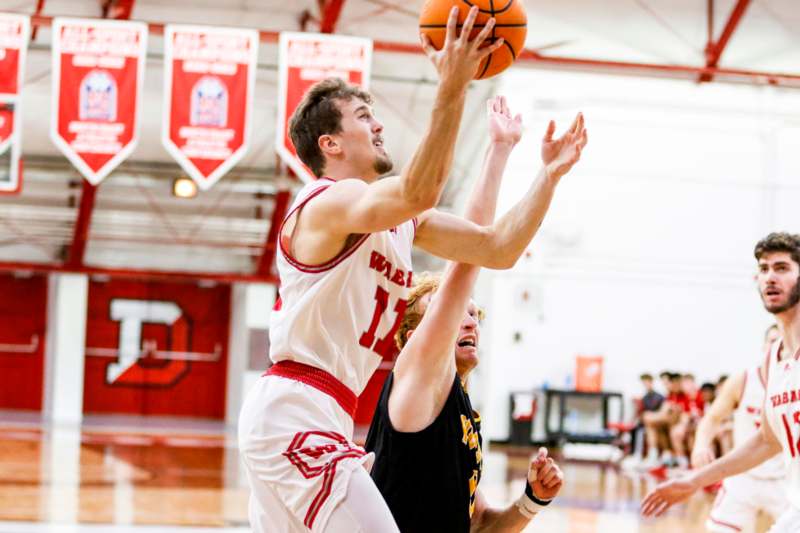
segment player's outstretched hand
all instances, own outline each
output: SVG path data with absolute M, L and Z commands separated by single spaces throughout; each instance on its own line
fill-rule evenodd
M 427 56 L 431 59 L 439 74 L 441 84 L 453 90 L 460 91 L 472 80 L 482 60 L 503 45 L 502 38 L 482 47 L 487 38 L 491 35 L 495 22 L 495 18 L 490 18 L 479 33 L 474 38 L 469 39 L 479 10 L 478 6 L 472 6 L 459 34 L 457 30 L 458 8 L 454 6 L 450 11 L 447 24 L 445 42 L 440 50 L 436 50 L 427 35 L 421 33 L 422 47 Z
M 579 113 L 568 131 L 557 139 L 552 138 L 556 128 L 555 122 L 551 120 L 542 142 L 541 154 L 545 169 L 549 178 L 557 180 L 567 173 L 580 158 L 583 149 L 588 141 L 588 131 L 585 127 L 583 114 Z
M 642 503 L 641 509 L 642 515 L 647 517 L 654 516 L 660 516 L 665 512 L 673 505 L 686 499 L 694 493 L 698 488 L 690 476 L 683 476 L 658 485 L 653 491 L 646 496 Z
M 511 113 L 504 96 L 496 96 L 487 100 L 487 111 L 489 123 L 489 131 L 491 142 L 495 144 L 506 144 L 512 147 L 518 143 L 522 135 L 522 119 L 520 113 L 512 117 Z
M 541 500 L 551 500 L 557 495 L 563 486 L 564 478 L 563 473 L 551 457 L 548 457 L 548 450 L 543 447 L 539 449 L 537 456 L 532 461 L 529 467 L 528 477 L 528 481 L 535 496 Z

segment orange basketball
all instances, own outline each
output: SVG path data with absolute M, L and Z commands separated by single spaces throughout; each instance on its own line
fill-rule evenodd
M 500 73 L 511 65 L 523 49 L 527 31 L 527 18 L 522 0 L 426 0 L 421 12 L 419 21 L 420 31 L 428 36 L 435 48 L 440 49 L 444 43 L 446 32 L 446 25 L 451 8 L 456 5 L 459 9 L 458 24 L 459 31 L 473 5 L 477 5 L 480 10 L 470 37 L 477 35 L 489 18 L 494 17 L 496 24 L 486 43 L 492 43 L 501 37 L 504 38 L 504 45 L 481 62 L 474 79 L 485 79 Z

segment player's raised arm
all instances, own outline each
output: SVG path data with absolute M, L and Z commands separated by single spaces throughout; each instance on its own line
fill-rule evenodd
M 437 205 L 451 169 L 455 143 L 463 112 L 466 89 L 483 58 L 503 45 L 502 39 L 482 48 L 480 47 L 491 34 L 495 19 L 490 19 L 474 39 L 469 38 L 479 10 L 476 6 L 471 9 L 459 34 L 457 27 L 458 9 L 454 7 L 449 15 L 445 42 L 441 50 L 435 50 L 427 37 L 423 36 L 423 48 L 437 69 L 440 79 L 430 121 L 415 153 L 399 175 L 367 183 L 360 179 L 339 180 L 310 205 L 309 216 L 332 232 L 341 235 L 376 232 L 394 227 Z M 355 110 L 356 119 L 370 122 L 376 149 L 382 150 L 382 127 L 372 115 L 371 108 L 367 105 Z M 341 147 L 336 144 L 336 137 L 320 138 L 323 151 L 328 151 L 331 165 L 335 165 Z
M 511 268 L 523 253 L 535 235 L 548 209 L 558 182 L 579 160 L 583 149 L 589 140 L 583 117 L 580 113 L 568 131 L 560 138 L 554 139 L 555 124 L 551 121 L 542 143 L 542 158 L 545 164 L 525 196 L 508 212 L 492 225 L 479 225 L 433 209 L 420 215 L 415 244 L 434 255 L 455 261 L 497 269 Z
M 401 431 L 418 431 L 428 426 L 439 414 L 448 396 L 456 371 L 454 351 L 462 322 L 465 318 L 474 284 L 480 268 L 464 264 L 449 264 L 439 288 L 430 299 L 422 320 L 399 355 L 394 370 L 394 384 L 389 403 L 390 417 L 395 428 Z M 495 215 L 497 198 L 504 168 L 513 147 L 521 138 L 521 120 L 519 116 L 512 117 L 504 98 L 492 98 L 488 103 L 489 128 L 491 141 L 481 173 L 468 201 L 465 218 L 480 224 L 490 224 Z

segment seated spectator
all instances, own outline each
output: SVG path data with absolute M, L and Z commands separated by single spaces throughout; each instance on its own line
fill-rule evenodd
M 694 375 L 689 373 L 682 375 L 681 382 L 681 387 L 688 400 L 689 413 L 694 417 L 698 418 L 702 417 L 703 411 L 705 406 L 701 392 L 697 386 Z
M 679 385 L 680 392 L 675 397 L 674 401 L 679 410 L 677 419 L 671 426 L 669 430 L 671 447 L 675 455 L 675 460 L 679 468 L 689 468 L 689 441 L 696 426 L 696 422 L 702 415 L 704 406 L 693 374 L 675 375 Z
M 654 390 L 654 381 L 652 375 L 645 373 L 640 376 L 640 380 L 645 390 L 645 393 L 642 398 L 642 410 L 645 412 L 653 412 L 659 410 L 664 400 L 664 396 Z
M 660 382 L 659 393 L 665 397 L 669 394 L 670 386 L 670 379 L 673 373 L 669 371 L 663 371 L 659 374 Z
M 665 462 L 672 463 L 672 458 L 670 452 L 670 429 L 680 421 L 681 414 L 687 410 L 689 403 L 681 387 L 681 374 L 671 373 L 668 380 L 668 396 L 657 411 L 643 413 L 642 418 L 644 424 L 648 448 L 647 457 L 643 464 L 644 468 L 653 468 L 660 466 L 659 451 L 663 452 L 661 457 Z
M 630 457 L 625 460 L 624 467 L 635 467 L 642 463 L 644 449 L 643 436 L 644 425 L 642 419 L 643 413 L 656 412 L 661 408 L 664 401 L 664 396 L 654 390 L 654 380 L 652 375 L 645 373 L 640 376 L 640 380 L 644 389 L 644 395 L 640 398 L 635 398 L 636 411 L 633 423 L 634 427 L 631 433 L 632 439 L 631 447 L 633 451 Z
M 707 406 L 711 404 L 714 400 L 716 396 L 716 385 L 710 382 L 706 382 L 701 385 L 700 390 L 700 394 L 704 405 Z

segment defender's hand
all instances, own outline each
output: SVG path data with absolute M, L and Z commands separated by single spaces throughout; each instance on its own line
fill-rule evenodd
M 459 34 L 457 36 L 457 21 L 459 11 L 457 7 L 453 7 L 450 12 L 447 24 L 445 41 L 440 51 L 435 49 L 427 35 L 421 33 L 422 47 L 427 56 L 431 59 L 440 76 L 440 84 L 454 91 L 463 91 L 476 73 L 481 60 L 502 46 L 504 42 L 502 38 L 484 47 L 481 47 L 490 35 L 495 24 L 495 18 L 490 18 L 477 36 L 473 39 L 469 38 L 479 11 L 478 6 L 472 6 Z
M 568 172 L 580 158 L 582 150 L 588 142 L 588 132 L 585 128 L 583 114 L 579 113 L 568 131 L 557 139 L 552 139 L 556 127 L 555 122 L 551 120 L 542 142 L 541 155 L 548 177 L 555 180 L 559 179 Z
M 643 516 L 660 516 L 665 512 L 673 505 L 688 498 L 699 488 L 690 476 L 672 480 L 658 485 L 655 490 L 646 496 L 642 503 L 641 510 Z
M 541 500 L 551 500 L 558 494 L 563 485 L 564 478 L 563 473 L 548 454 L 547 448 L 540 448 L 537 456 L 530 464 L 528 475 L 528 482 L 535 496 Z
M 489 122 L 489 131 L 491 142 L 497 144 L 506 144 L 512 147 L 518 143 L 522 135 L 522 121 L 520 113 L 512 117 L 504 96 L 497 96 L 487 100 L 487 111 Z

